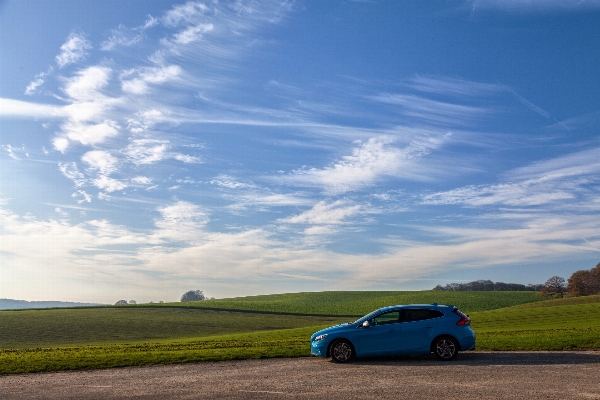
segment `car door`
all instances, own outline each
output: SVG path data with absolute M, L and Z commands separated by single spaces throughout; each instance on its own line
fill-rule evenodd
M 436 331 L 437 323 L 437 318 L 440 314 L 437 310 L 421 309 L 416 308 L 414 309 L 403 309 L 401 315 L 401 337 L 400 352 L 403 354 L 416 354 L 429 352 L 431 342 Z
M 389 355 L 400 353 L 401 332 L 400 334 L 400 311 L 396 310 L 387 312 L 379 315 L 369 320 L 369 326 L 363 326 L 359 328 L 359 346 L 357 353 L 362 356 Z

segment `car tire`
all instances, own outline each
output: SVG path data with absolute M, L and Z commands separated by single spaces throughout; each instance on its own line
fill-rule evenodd
M 330 349 L 330 353 L 333 362 L 340 363 L 345 363 L 351 361 L 354 357 L 354 350 L 351 344 L 347 340 L 339 339 L 334 341 L 331 345 Z
M 435 354 L 438 360 L 445 361 L 450 361 L 455 359 L 458 354 L 459 350 L 459 346 L 457 342 L 454 338 L 447 336 L 441 336 L 443 337 L 436 338 L 432 344 L 432 350 Z

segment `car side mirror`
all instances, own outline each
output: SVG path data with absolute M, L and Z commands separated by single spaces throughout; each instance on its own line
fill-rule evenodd
M 365 321 L 362 323 L 362 327 L 365 328 L 366 328 L 372 325 L 370 323 L 367 319 L 367 321 Z

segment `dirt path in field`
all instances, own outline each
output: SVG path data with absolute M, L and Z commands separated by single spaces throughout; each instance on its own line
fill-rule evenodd
M 16 375 L 0 377 L 0 399 L 165 399 L 329 398 L 334 399 L 408 398 L 413 399 L 463 398 L 486 399 L 600 399 L 600 351 L 584 352 L 504 352 L 500 353 L 480 352 L 461 353 L 456 361 L 443 363 L 428 357 L 410 357 L 390 359 L 366 359 L 343 365 L 336 364 L 321 358 L 276 359 L 202 363 L 89 371 Z

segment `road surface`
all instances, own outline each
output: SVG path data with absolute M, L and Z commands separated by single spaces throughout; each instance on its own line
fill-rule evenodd
M 248 399 L 293 399 L 316 398 L 348 399 L 397 398 L 424 399 L 455 398 L 482 399 L 600 399 L 600 351 L 581 352 L 462 352 L 454 362 L 440 362 L 430 357 L 414 357 L 366 359 L 342 365 L 320 358 L 275 359 L 214 362 L 70 372 L 12 375 L 0 377 L 0 399 Z

